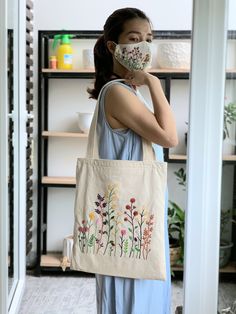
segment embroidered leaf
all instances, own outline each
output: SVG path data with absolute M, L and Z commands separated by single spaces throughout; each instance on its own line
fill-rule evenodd
M 126 239 L 124 243 L 124 253 L 127 254 L 128 250 L 128 239 Z
M 130 236 L 129 235 L 129 239 L 132 241 L 133 238 Z
M 132 230 L 129 226 L 128 230 L 132 233 Z
M 139 228 L 137 227 L 139 226 L 135 226 L 135 229 Z
M 110 228 L 111 231 L 114 227 L 113 224 Z
M 110 219 L 111 219 L 111 220 L 115 218 L 113 215 Z
M 94 245 L 95 237 L 94 235 L 90 235 L 92 236 L 90 237 L 88 242 L 88 246 L 91 247 Z

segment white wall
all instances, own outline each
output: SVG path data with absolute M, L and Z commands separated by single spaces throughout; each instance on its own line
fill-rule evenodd
M 132 1 L 85 1 L 67 0 L 67 2 L 51 0 L 34 0 L 35 5 L 34 14 L 34 48 L 35 56 L 34 60 L 35 78 L 35 87 L 37 86 L 37 50 L 38 30 L 54 30 L 58 29 L 77 30 L 102 30 L 105 20 L 115 9 L 123 7 L 136 7 L 142 9 L 151 19 L 155 30 L 191 30 L 192 6 L 192 0 L 184 0 L 180 1 L 172 0 L 146 0 L 145 2 L 140 0 Z M 80 80 L 78 84 L 76 80 L 50 80 L 50 108 L 49 112 L 53 112 L 53 118 L 49 120 L 49 128 L 56 130 L 76 130 L 76 111 L 89 111 L 94 107 L 94 102 L 88 99 L 85 91 L 87 86 L 90 81 L 86 80 Z M 48 249 L 53 251 L 62 249 L 62 238 L 72 232 L 73 218 L 73 189 L 49 189 L 48 228 Z M 59 139 L 50 141 L 49 151 L 51 155 L 49 159 L 49 175 L 73 175 L 74 171 L 76 157 L 84 155 L 85 152 L 86 140 L 76 139 L 68 140 Z M 174 81 L 171 96 L 171 103 L 178 119 L 178 131 L 180 135 L 180 144 L 177 150 L 185 151 L 183 132 L 185 131 L 188 112 L 189 86 L 189 81 Z M 181 206 L 185 207 L 185 194 L 178 185 L 173 172 L 179 169 L 182 165 L 175 165 L 169 164 L 169 191 L 170 199 L 177 202 Z M 35 193 L 36 191 L 37 147 L 37 131 L 35 128 L 35 156 L 34 160 L 35 170 Z M 35 88 L 35 116 L 37 121 L 37 89 Z M 230 29 L 236 26 L 236 22 L 231 13 Z M 34 211 L 37 211 L 36 193 L 34 199 Z M 35 249 L 36 232 L 36 228 L 34 228 L 34 247 Z M 33 222 L 36 227 L 36 214 Z M 78 91 L 80 85 L 83 90 Z M 236 5 L 232 0 L 232 6 Z
M 114 10 L 124 7 L 136 7 L 144 11 L 150 18 L 152 20 L 154 29 L 191 29 L 191 12 L 192 0 L 183 0 L 179 1 L 173 0 L 149 0 L 145 1 L 139 0 L 131 0 L 122 1 L 118 0 L 108 1 L 85 1 L 67 0 L 66 2 L 53 0 L 49 1 L 45 0 L 35 0 L 35 9 L 37 16 L 35 15 L 37 27 L 41 29 L 74 29 L 101 30 L 106 19 Z

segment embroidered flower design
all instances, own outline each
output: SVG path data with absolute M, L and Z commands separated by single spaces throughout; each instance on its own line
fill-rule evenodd
M 151 250 L 152 237 L 154 226 L 154 215 L 146 207 L 138 205 L 140 202 L 133 196 L 129 198 L 129 202 L 125 204 L 120 209 L 118 187 L 114 184 L 110 184 L 104 193 L 98 193 L 94 203 L 96 207 L 86 215 L 89 215 L 83 218 L 81 222 L 78 226 L 79 247 L 82 253 L 91 254 L 98 254 L 134 258 L 147 260 Z M 136 50 L 132 53 L 139 53 Z M 85 208 L 84 213 L 88 212 Z

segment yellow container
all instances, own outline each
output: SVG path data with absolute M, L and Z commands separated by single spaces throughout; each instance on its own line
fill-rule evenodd
M 57 44 L 58 40 L 60 40 L 60 44 L 57 50 L 57 62 L 58 60 L 57 68 L 60 69 L 64 70 L 68 70 L 72 69 L 72 63 L 73 51 L 70 43 L 70 39 L 72 36 L 67 34 L 64 34 L 60 35 L 55 35 L 54 38 L 53 45 L 53 49 L 55 49 Z
M 72 69 L 72 60 L 73 52 L 72 48 L 70 44 L 61 44 L 58 48 L 57 52 L 58 68 L 59 69 L 68 69 L 66 70 Z

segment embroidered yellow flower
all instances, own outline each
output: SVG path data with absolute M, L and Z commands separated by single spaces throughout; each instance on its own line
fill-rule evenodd
M 90 212 L 89 215 L 90 220 L 93 221 L 95 217 L 95 213 L 94 212 Z

